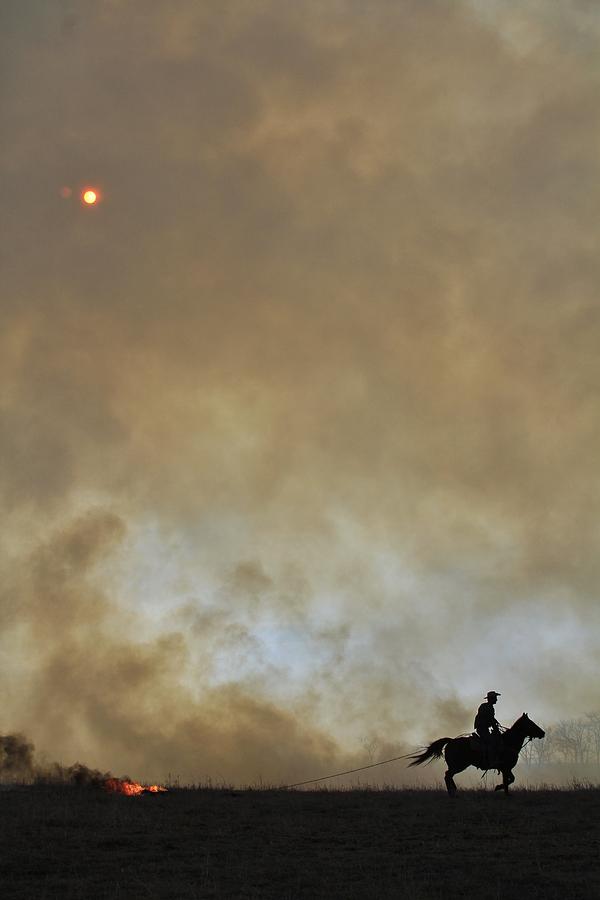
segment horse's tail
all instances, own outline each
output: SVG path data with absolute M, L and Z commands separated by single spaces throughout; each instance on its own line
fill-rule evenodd
M 408 766 L 417 766 L 429 761 L 430 762 L 437 758 L 438 759 L 442 757 L 445 745 L 452 739 L 448 737 L 443 737 L 431 743 L 423 752 L 415 754 L 409 757 L 412 761 Z

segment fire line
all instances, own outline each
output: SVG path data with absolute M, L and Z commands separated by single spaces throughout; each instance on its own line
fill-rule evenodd
M 112 778 L 107 778 L 104 783 L 104 789 L 110 793 L 116 793 L 128 796 L 138 796 L 144 793 L 160 793 L 167 792 L 167 788 L 157 785 L 146 785 L 126 779 Z

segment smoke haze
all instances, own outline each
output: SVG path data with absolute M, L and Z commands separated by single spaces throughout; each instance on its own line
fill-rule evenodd
M 2 285 L 0 289 L 0 494 L 2 506 L 0 613 L 1 733 L 23 732 L 47 757 L 150 778 L 298 781 L 364 761 L 367 746 L 381 758 L 471 727 L 474 711 L 488 689 L 502 692 L 496 714 L 508 725 L 525 709 L 541 725 L 599 709 L 600 582 L 598 461 L 600 132 L 599 15 L 594 4 L 441 0 L 190 2 L 8 0 L 0 10 L 1 95 Z M 98 186 L 103 202 L 86 210 L 77 197 L 86 185 Z

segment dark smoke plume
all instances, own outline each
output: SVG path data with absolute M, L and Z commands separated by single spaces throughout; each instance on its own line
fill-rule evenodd
M 18 779 L 27 780 L 33 777 L 35 773 L 34 761 L 33 757 L 34 747 L 23 735 L 17 734 L 0 735 L 0 779 Z
M 55 784 L 72 785 L 80 787 L 100 787 L 113 777 L 111 773 L 93 769 L 79 762 L 69 766 L 65 766 L 57 762 L 46 764 L 38 764 L 35 760 L 34 745 L 21 734 L 0 735 L 0 782 L 50 783 Z M 118 780 L 130 781 L 129 776 L 125 775 Z

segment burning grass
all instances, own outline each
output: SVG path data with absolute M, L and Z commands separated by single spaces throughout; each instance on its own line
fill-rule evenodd
M 1 793 L 0 826 L 4 851 L 0 859 L 0 879 L 3 899 L 109 900 L 123 898 L 287 900 L 311 898 L 435 900 L 476 897 L 480 900 L 511 900 L 522 895 L 532 900 L 596 900 L 600 895 L 600 790 L 516 790 L 510 798 L 484 790 L 464 791 L 453 801 L 441 790 L 378 790 L 308 791 L 201 789 L 175 788 L 159 795 L 143 790 L 133 802 L 121 793 L 71 785 L 41 784 Z
M 34 754 L 34 746 L 24 735 L 16 734 L 0 735 L 0 778 L 14 783 L 45 785 L 58 785 L 101 788 L 108 793 L 122 794 L 126 796 L 138 796 L 144 793 L 165 793 L 167 788 L 155 784 L 147 785 L 134 781 L 126 775 L 119 779 L 110 773 L 91 768 L 78 762 L 70 766 L 65 766 L 59 763 L 41 765 L 36 762 Z
M 122 794 L 126 796 L 138 796 L 144 793 L 166 793 L 168 788 L 157 785 L 144 785 L 138 782 L 135 782 L 129 779 L 123 779 L 112 777 L 105 779 L 102 787 L 109 793 L 115 793 Z

